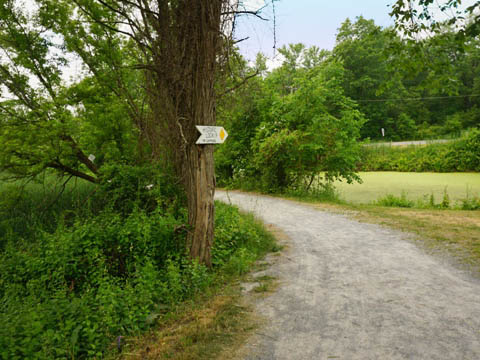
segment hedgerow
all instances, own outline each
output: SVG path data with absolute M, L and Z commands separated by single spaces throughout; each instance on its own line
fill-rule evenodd
M 365 147 L 363 151 L 362 158 L 357 167 L 357 171 L 391 171 L 414 172 L 476 172 L 480 171 L 480 129 L 473 129 L 459 140 L 449 143 L 436 143 L 425 146 L 390 147 L 386 146 L 376 147 Z

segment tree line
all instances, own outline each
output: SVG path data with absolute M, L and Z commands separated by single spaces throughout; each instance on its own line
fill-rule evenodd
M 321 173 L 325 184 L 334 179 L 344 179 L 349 182 L 356 180 L 355 170 L 360 158 L 360 140 L 406 140 L 440 138 L 446 136 L 458 136 L 466 129 L 478 127 L 480 120 L 480 45 L 478 36 L 470 36 L 459 42 L 458 33 L 445 24 L 435 35 L 418 42 L 401 37 L 394 28 L 385 28 L 375 25 L 374 21 L 359 17 L 354 20 L 346 19 L 339 27 L 335 46 L 331 52 L 314 46 L 309 48 L 299 42 L 277 49 L 283 60 L 281 66 L 268 71 L 264 55 L 258 54 L 255 64 L 250 64 L 239 55 L 231 66 L 233 82 L 249 74 L 260 74 L 245 85 L 221 99 L 217 118 L 230 132 L 229 142 L 217 150 L 216 156 L 218 176 L 225 182 L 270 191 L 292 188 L 310 189 Z

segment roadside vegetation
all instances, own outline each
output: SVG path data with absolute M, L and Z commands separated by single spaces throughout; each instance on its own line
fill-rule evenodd
M 443 173 L 452 172 L 480 172 L 480 129 L 472 129 L 457 140 L 449 143 L 443 143 L 423 145 L 412 145 L 399 147 L 383 146 L 371 146 L 363 148 L 361 158 L 357 166 L 357 170 L 366 172 L 371 171 L 389 171 L 412 172 L 439 172 Z
M 255 261 L 268 252 L 277 249 L 273 237 L 249 215 L 243 215 L 236 208 L 220 203 L 216 204 L 216 233 L 212 256 L 213 265 L 210 269 L 187 257 L 185 238 L 188 231 L 185 206 L 177 189 L 163 172 L 151 166 L 137 167 L 121 166 L 110 169 L 108 180 L 98 186 L 83 181 L 52 187 L 53 177 L 46 176 L 45 183 L 2 183 L 0 198 L 0 320 L 3 325 L 0 330 L 0 359 L 102 358 L 109 353 L 116 353 L 125 341 L 146 331 L 182 318 L 195 309 L 207 308 L 214 302 L 219 317 L 225 311 L 234 311 L 236 298 L 226 290 L 235 279 L 249 271 Z

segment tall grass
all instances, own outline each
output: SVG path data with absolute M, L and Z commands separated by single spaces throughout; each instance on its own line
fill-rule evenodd
M 60 221 L 67 221 L 75 217 L 84 215 L 93 208 L 87 203 L 89 198 L 95 190 L 94 185 L 82 180 L 69 180 L 49 175 L 35 182 L 0 182 L 0 251 L 10 239 L 19 242 L 35 242 L 42 231 L 50 233 L 55 231 Z
M 393 194 L 387 194 L 378 198 L 377 200 L 372 203 L 375 205 L 389 207 L 415 208 L 422 209 L 445 209 L 468 210 L 480 210 L 480 197 L 467 193 L 465 197 L 454 202 L 452 200 L 446 188 L 441 199 L 436 199 L 433 193 L 424 195 L 415 200 L 409 199 L 406 191 L 402 191 L 400 197 Z
M 290 196 L 292 197 L 301 199 L 305 201 L 316 201 L 334 203 L 341 203 L 343 202 L 340 197 L 340 195 L 334 185 L 330 182 L 316 181 L 308 190 L 304 187 L 300 187 L 295 189 L 290 189 L 286 191 L 284 195 Z

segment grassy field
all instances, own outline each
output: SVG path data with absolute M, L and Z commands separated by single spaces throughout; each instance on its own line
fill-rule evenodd
M 399 196 L 404 191 L 409 199 L 414 200 L 433 194 L 436 201 L 441 201 L 445 188 L 451 200 L 454 203 L 469 196 L 480 196 L 480 173 L 412 173 L 390 172 L 363 172 L 359 174 L 363 181 L 363 184 L 348 184 L 344 182 L 337 182 L 334 184 L 343 200 L 356 204 L 366 204 L 371 203 L 388 194 Z

